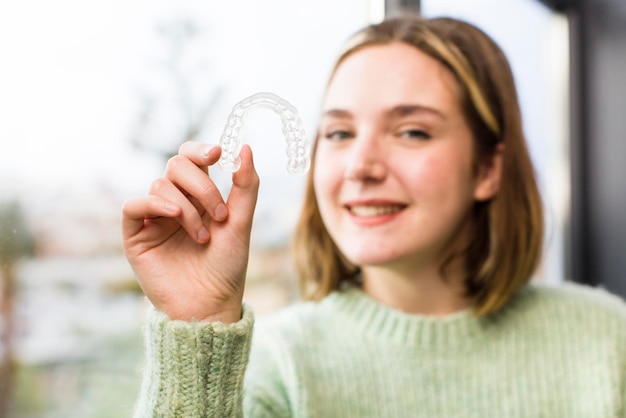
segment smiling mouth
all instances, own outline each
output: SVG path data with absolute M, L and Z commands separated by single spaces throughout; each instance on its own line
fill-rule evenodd
M 352 206 L 347 206 L 350 213 L 356 216 L 365 218 L 369 217 L 373 217 L 389 215 L 397 213 L 403 210 L 407 206 L 403 205 L 356 205 Z

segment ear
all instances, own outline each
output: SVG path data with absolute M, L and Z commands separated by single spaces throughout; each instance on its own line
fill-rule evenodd
M 477 201 L 485 201 L 494 197 L 499 191 L 502 172 L 504 145 L 501 143 L 497 145 L 495 150 L 491 157 L 482 162 L 479 168 L 476 180 L 476 185 L 474 191 L 474 199 Z

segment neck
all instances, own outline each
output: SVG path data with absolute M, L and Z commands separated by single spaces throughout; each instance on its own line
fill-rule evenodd
M 464 287 L 461 273 L 451 265 L 449 270 L 446 270 L 446 278 L 442 277 L 439 266 L 433 266 L 421 270 L 418 274 L 414 271 L 410 274 L 405 274 L 395 269 L 376 266 L 364 266 L 362 270 L 363 290 L 372 298 L 387 306 L 407 313 L 438 316 L 448 315 L 471 307 L 472 303 L 464 294 Z

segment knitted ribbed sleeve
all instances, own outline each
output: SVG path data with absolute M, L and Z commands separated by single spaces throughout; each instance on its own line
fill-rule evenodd
M 163 417 L 182 417 L 186 418 L 207 417 L 242 417 L 243 378 L 248 360 L 254 319 L 250 310 L 244 307 L 242 319 L 234 324 L 172 321 L 164 314 L 151 309 L 148 315 L 145 334 L 146 346 L 146 365 L 140 394 L 134 418 Z

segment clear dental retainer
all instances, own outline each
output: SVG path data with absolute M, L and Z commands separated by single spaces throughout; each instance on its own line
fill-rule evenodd
M 222 154 L 219 163 L 223 170 L 230 172 L 235 172 L 240 168 L 241 162 L 239 155 L 241 148 L 241 135 L 247 116 L 250 111 L 259 107 L 269 108 L 280 116 L 282 124 L 282 130 L 286 143 L 286 153 L 288 158 L 287 171 L 291 174 L 305 174 L 310 167 L 309 145 L 306 139 L 303 124 L 295 107 L 282 98 L 272 93 L 260 92 L 246 98 L 237 103 L 233 108 L 229 116 L 220 140 Z

